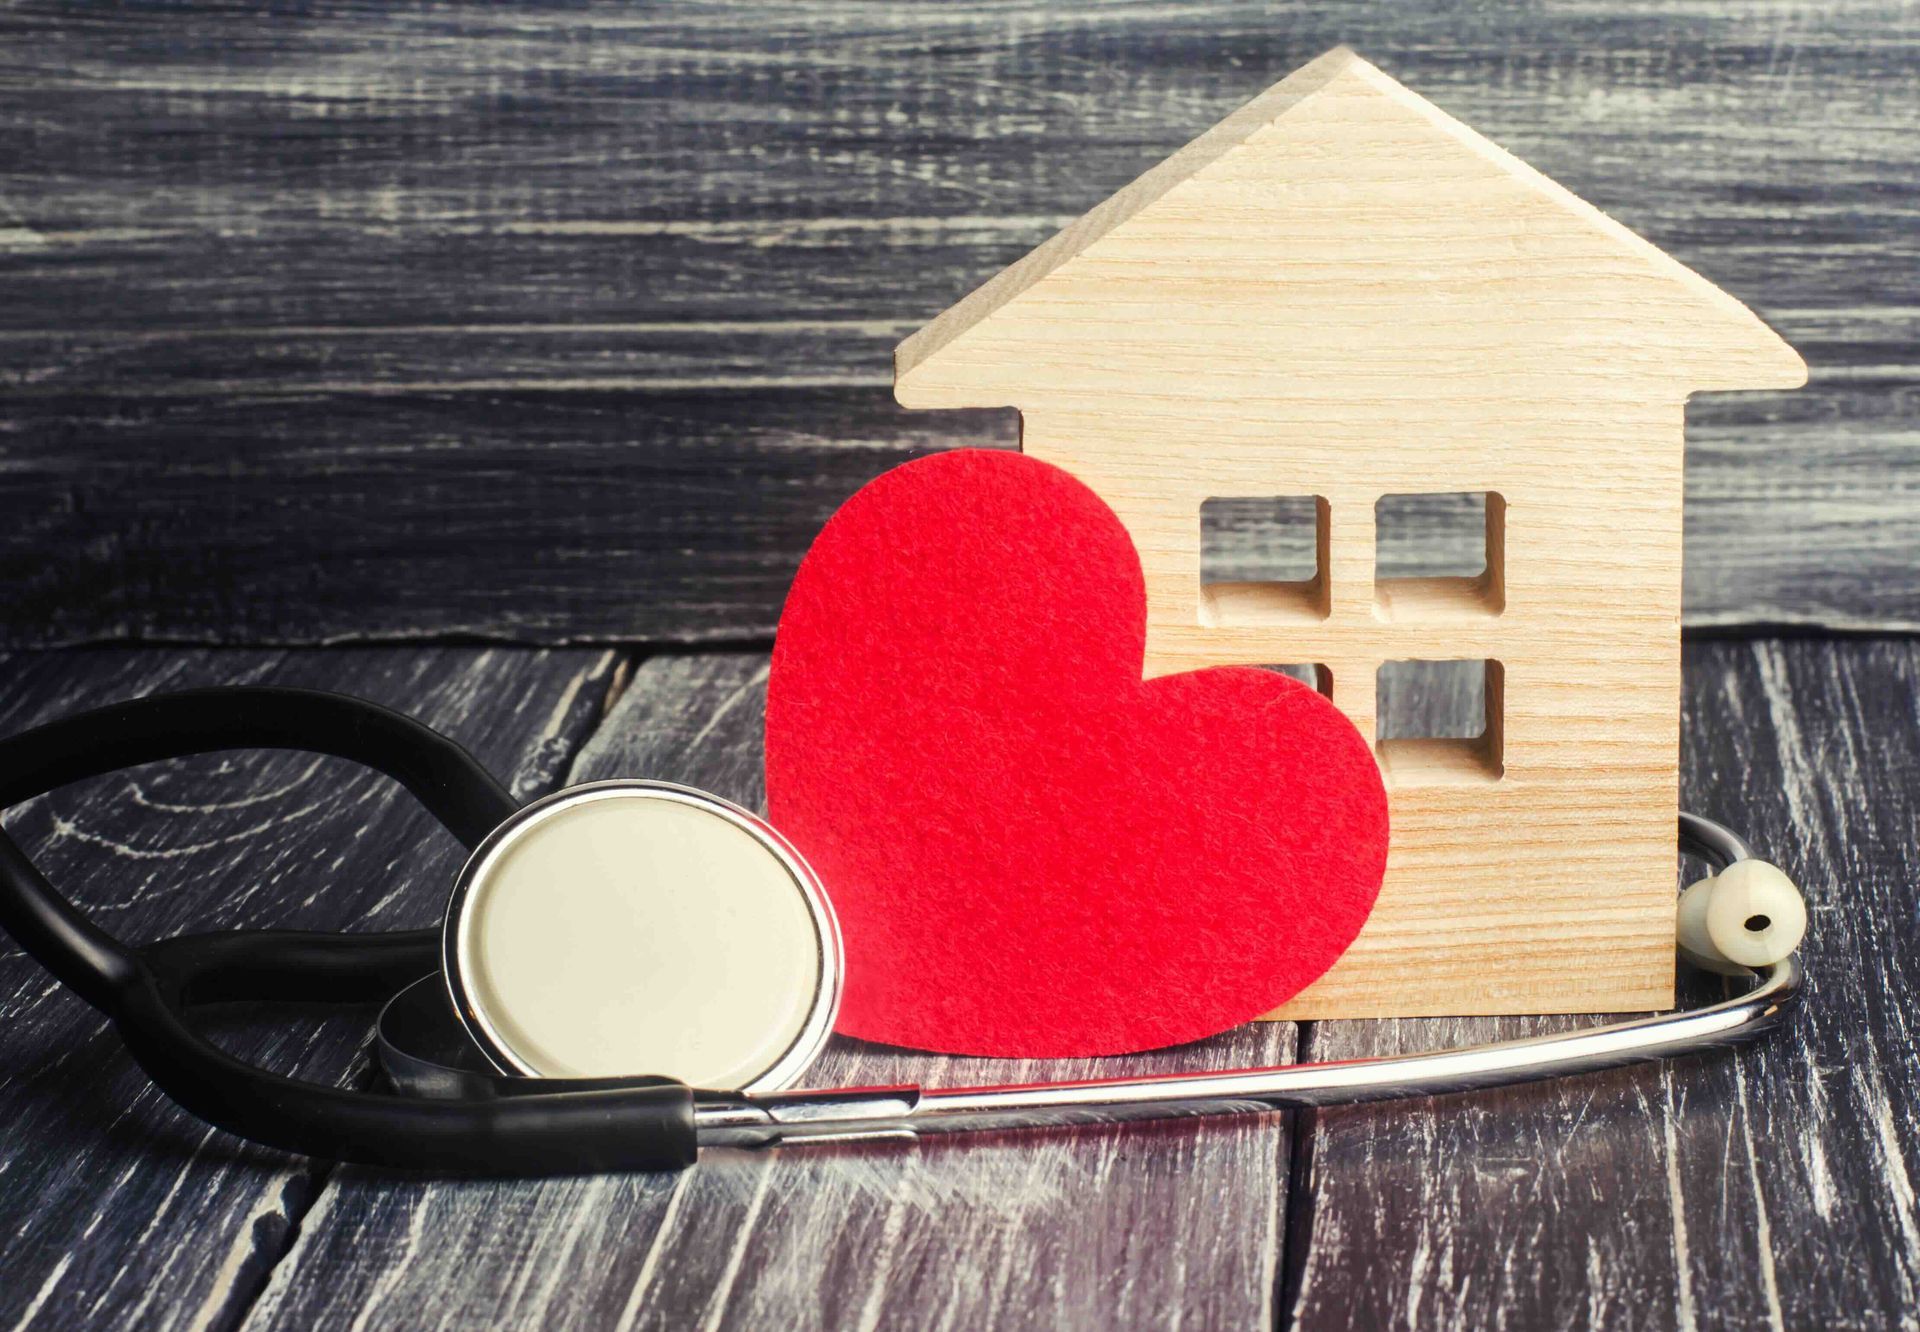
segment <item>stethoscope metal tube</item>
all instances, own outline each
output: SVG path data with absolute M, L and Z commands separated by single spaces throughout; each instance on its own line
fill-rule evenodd
M 1558 1078 L 1745 1043 L 1782 1022 L 1799 993 L 1802 974 L 1792 958 L 1769 967 L 1746 994 L 1700 1009 L 1565 1033 L 1445 1051 L 1362 1060 L 1284 1065 L 1260 1069 L 1012 1086 L 925 1090 L 913 1086 L 714 1097 L 703 1093 L 695 1108 L 696 1133 L 701 1146 L 754 1147 L 1119 1122 L 1143 1119 L 1228 1115 L 1437 1095 Z
M 1445 1051 L 1360 1060 L 1284 1065 L 1258 1069 L 1024 1085 L 928 1090 L 910 1086 L 752 1094 L 699 1093 L 693 1116 L 699 1145 L 755 1148 L 798 1144 L 917 1138 L 924 1135 L 1113 1123 L 1133 1120 L 1264 1113 L 1274 1110 L 1439 1095 L 1575 1075 L 1746 1043 L 1781 1023 L 1800 994 L 1802 972 L 1792 957 L 1758 972 L 1754 986 L 1742 994 L 1707 1007 L 1568 1032 Z M 1683 846 L 1722 867 L 1752 856 L 1744 841 L 1721 824 L 1682 812 L 1679 823 Z

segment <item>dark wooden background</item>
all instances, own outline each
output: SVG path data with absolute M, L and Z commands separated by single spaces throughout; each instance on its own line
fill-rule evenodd
M 1920 354 L 1920 13 L 1894 0 L 1811 8 L 1727 0 L 1527 4 L 863 3 L 137 3 L 108 6 L 26 0 L 0 9 L 0 573 L 0 646 L 129 640 L 298 643 L 455 637 L 510 641 L 764 641 L 803 545 L 835 503 L 879 470 L 921 449 L 1015 442 L 1011 413 L 907 414 L 889 396 L 891 346 L 974 285 L 1304 60 L 1342 40 L 1752 304 L 1806 354 L 1813 380 L 1801 393 L 1703 399 L 1691 412 L 1686 606 L 1694 626 L 1920 627 Z

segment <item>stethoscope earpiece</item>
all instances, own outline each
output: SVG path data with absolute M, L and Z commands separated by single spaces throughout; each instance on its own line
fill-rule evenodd
M 1737 861 L 1689 886 L 1681 895 L 1677 909 L 1677 940 L 1680 951 L 1697 966 L 1722 974 L 1736 975 L 1786 960 L 1796 951 L 1808 927 L 1805 901 L 1790 876 L 1772 864 L 1756 858 Z

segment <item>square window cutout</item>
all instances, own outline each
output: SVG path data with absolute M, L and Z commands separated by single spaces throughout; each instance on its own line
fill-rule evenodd
M 1383 662 L 1378 671 L 1376 707 L 1376 753 L 1391 785 L 1421 785 L 1495 781 L 1504 773 L 1502 750 L 1503 674 L 1501 662 L 1488 660 L 1404 660 Z
M 1212 498 L 1201 506 L 1201 572 L 1200 623 L 1205 626 L 1257 626 L 1326 619 L 1331 605 L 1327 572 L 1329 512 L 1325 498 L 1303 495 L 1250 498 Z
M 1326 665 L 1317 663 L 1265 665 L 1259 668 L 1282 674 L 1308 685 L 1328 699 L 1333 698 L 1333 681 L 1331 672 Z
M 1495 492 L 1392 493 L 1379 498 L 1375 512 L 1375 598 L 1380 615 L 1393 621 L 1430 622 L 1487 617 L 1504 611 L 1504 547 L 1506 502 Z

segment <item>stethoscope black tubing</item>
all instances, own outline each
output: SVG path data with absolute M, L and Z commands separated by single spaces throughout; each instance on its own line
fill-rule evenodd
M 230 1056 L 192 1029 L 185 1015 L 198 1004 L 241 1001 L 375 1002 L 438 966 L 438 930 L 363 935 L 251 930 L 192 935 L 132 948 L 100 928 L 57 892 L 9 836 L 0 831 L 0 926 L 51 973 L 111 1019 L 144 1072 L 184 1109 L 239 1136 L 300 1154 L 390 1168 L 496 1176 L 685 1168 L 696 1155 L 692 1092 L 666 1078 L 575 1084 L 540 1079 L 461 1099 L 439 1101 L 345 1089 L 271 1073 Z M 351 759 L 396 778 L 470 849 L 519 807 L 509 792 L 458 744 L 419 722 L 372 703 L 327 692 L 260 687 L 228 687 L 155 696 L 81 713 L 0 742 L 0 810 L 74 781 L 165 758 L 242 748 L 291 748 Z

